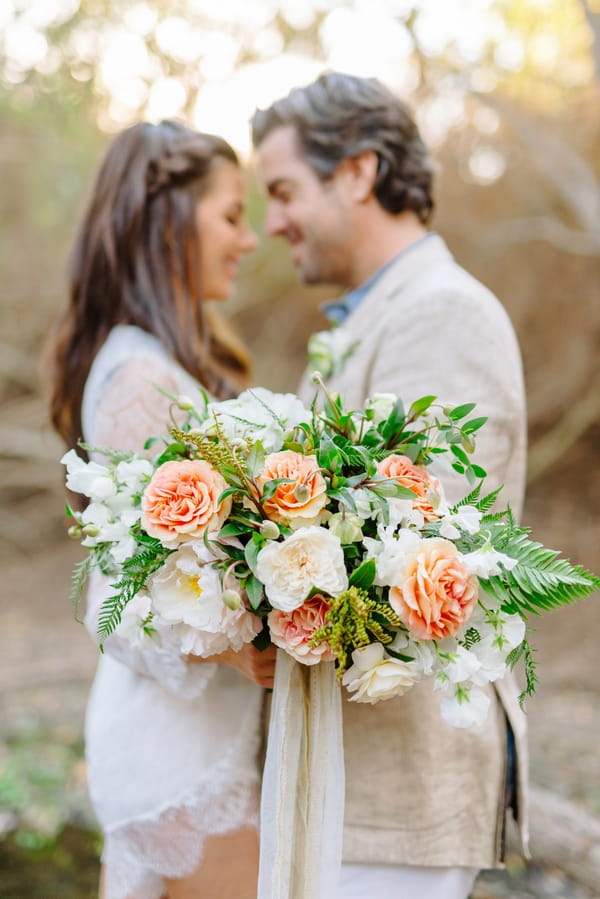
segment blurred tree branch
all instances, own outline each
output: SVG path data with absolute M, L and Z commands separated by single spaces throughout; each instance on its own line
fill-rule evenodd
M 586 19 L 593 35 L 593 56 L 595 64 L 596 78 L 600 80 L 600 12 L 593 11 L 590 6 L 588 0 L 579 0 L 584 11 Z
M 539 477 L 566 453 L 587 430 L 590 426 L 600 420 L 600 377 L 598 377 L 589 390 L 580 400 L 570 407 L 561 419 L 548 431 L 530 447 L 528 454 L 527 482 L 530 484 Z

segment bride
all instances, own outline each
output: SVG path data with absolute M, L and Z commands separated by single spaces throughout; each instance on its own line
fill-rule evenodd
M 153 385 L 175 394 L 194 394 L 200 384 L 218 399 L 234 395 L 247 380 L 248 366 L 245 352 L 212 314 L 204 301 L 227 299 L 232 291 L 240 257 L 254 248 L 256 239 L 246 224 L 243 177 L 232 148 L 219 137 L 197 133 L 177 122 L 165 121 L 158 125 L 140 123 L 119 134 L 109 147 L 100 168 L 73 248 L 69 299 L 56 332 L 52 352 L 51 411 L 54 426 L 70 448 L 82 437 L 89 446 L 107 445 L 141 452 L 148 434 L 164 432 L 170 402 Z M 208 659 L 181 655 L 174 646 L 152 644 L 134 648 L 113 633 L 100 660 L 86 715 L 86 747 L 91 798 L 105 837 L 100 899 L 183 899 L 200 895 L 205 899 L 255 899 L 258 865 L 257 817 L 259 782 L 257 758 L 263 688 L 273 686 L 275 649 L 260 653 L 249 643 L 237 654 L 230 650 Z M 94 637 L 98 611 L 111 586 L 99 575 L 89 589 L 86 625 Z

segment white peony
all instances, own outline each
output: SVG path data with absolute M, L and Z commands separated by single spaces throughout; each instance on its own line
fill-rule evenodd
M 194 541 L 183 545 L 169 556 L 163 566 L 148 579 L 147 586 L 152 602 L 153 609 L 162 621 L 174 625 L 174 632 L 180 642 L 182 652 L 205 656 L 221 652 L 231 647 L 237 651 L 261 630 L 261 621 L 242 606 L 233 611 L 223 602 L 219 573 L 211 562 L 212 558 L 202 542 Z
M 81 493 L 95 501 L 102 501 L 115 494 L 117 490 L 116 484 L 107 467 L 92 461 L 86 462 L 78 456 L 75 450 L 69 450 L 61 459 L 61 463 L 67 466 L 67 477 L 66 482 L 67 488 L 76 493 Z
M 210 405 L 210 418 L 201 430 L 209 430 L 214 427 L 214 416 L 218 418 L 219 426 L 228 440 L 245 440 L 260 441 L 267 453 L 280 450 L 286 433 L 302 422 L 310 421 L 310 413 L 294 393 L 285 394 L 273 393 L 264 388 L 257 387 L 244 391 L 237 398 Z
M 374 704 L 379 701 L 402 695 L 422 678 L 422 671 L 417 662 L 405 662 L 388 655 L 381 643 L 375 643 L 355 649 L 352 654 L 353 665 L 345 672 L 342 682 L 352 694 L 350 701 Z
M 206 658 L 230 649 L 236 652 L 240 651 L 245 644 L 251 642 L 261 630 L 262 626 L 261 620 L 242 606 L 233 611 L 224 606 L 225 612 L 223 623 L 223 629 L 215 633 L 205 630 L 199 630 L 184 624 L 178 624 L 173 627 L 173 634 L 177 638 L 181 652 L 185 654 L 195 655 Z
M 285 612 L 291 612 L 302 604 L 313 588 L 330 595 L 336 595 L 348 588 L 348 580 L 342 546 L 338 537 L 326 528 L 312 526 L 300 528 L 282 542 L 269 542 L 258 554 L 255 574 L 264 585 L 267 597 L 273 607 Z

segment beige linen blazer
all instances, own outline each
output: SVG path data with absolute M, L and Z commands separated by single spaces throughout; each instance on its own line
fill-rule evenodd
M 428 684 L 418 685 L 401 697 L 372 705 L 344 701 L 344 740 L 346 772 L 344 855 L 345 862 L 419 865 L 493 867 L 502 862 L 504 842 L 506 767 L 506 717 L 516 737 L 518 761 L 518 817 L 525 850 L 527 845 L 525 791 L 527 765 L 525 720 L 517 702 L 518 691 L 512 675 L 487 688 L 493 703 L 485 725 L 459 730 L 442 722 L 438 697 Z M 408 249 L 389 265 L 342 327 L 358 343 L 342 372 L 328 381 L 328 386 L 342 395 L 348 408 L 358 408 L 374 392 L 394 392 L 407 403 L 430 393 L 449 403 L 477 402 L 474 415 L 486 415 L 489 421 L 479 434 L 474 458 L 488 471 L 487 487 L 504 485 L 503 498 L 519 516 L 523 499 L 526 448 L 524 391 L 519 348 L 508 316 L 493 294 L 456 264 L 441 237 L 431 234 Z M 441 474 L 449 501 L 456 501 L 469 490 L 464 476 Z M 314 389 L 305 375 L 301 393 L 307 401 Z

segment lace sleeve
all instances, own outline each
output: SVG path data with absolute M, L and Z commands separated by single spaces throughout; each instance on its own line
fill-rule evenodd
M 154 385 L 177 395 L 180 385 L 167 359 L 139 358 L 120 366 L 109 379 L 94 410 L 91 433 L 85 437 L 94 446 L 110 446 L 142 453 L 145 440 L 151 435 L 164 433 L 169 420 L 169 400 Z M 138 673 L 155 679 L 171 692 L 183 698 L 191 698 L 199 695 L 214 675 L 217 665 L 212 663 L 188 664 L 174 643 L 169 645 L 168 637 L 164 637 L 160 646 L 151 644 L 143 648 L 134 648 L 125 640 L 113 634 L 105 643 L 105 651 L 119 661 Z M 86 626 L 95 640 L 99 610 L 104 599 L 109 595 L 110 585 L 109 580 L 99 575 L 91 581 L 87 601 Z
M 94 413 L 92 441 L 95 445 L 110 446 L 142 453 L 145 440 L 151 435 L 165 432 L 169 422 L 169 399 L 157 390 L 155 386 L 174 394 L 178 393 L 178 383 L 167 361 L 141 357 L 123 365 L 110 377 Z

